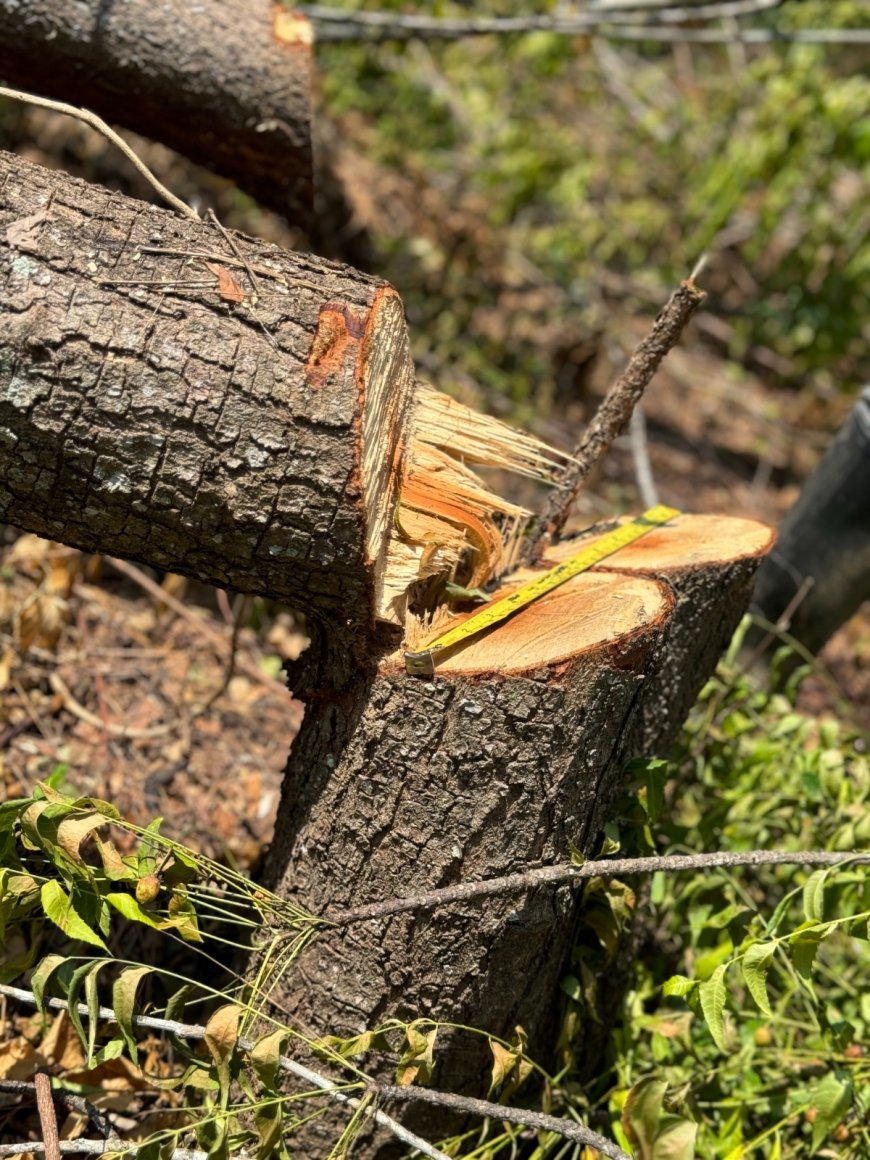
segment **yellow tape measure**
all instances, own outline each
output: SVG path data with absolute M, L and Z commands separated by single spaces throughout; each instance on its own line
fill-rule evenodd
M 661 505 L 646 510 L 642 515 L 606 534 L 568 560 L 554 567 L 518 589 L 510 595 L 484 607 L 457 626 L 438 637 L 421 651 L 405 651 L 404 658 L 407 672 L 412 675 L 433 675 L 438 661 L 445 651 L 474 637 L 581 573 L 680 514 L 679 510 Z

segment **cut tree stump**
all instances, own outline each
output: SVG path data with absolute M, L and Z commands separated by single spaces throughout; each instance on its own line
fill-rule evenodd
M 267 0 L 138 0 L 108 3 L 103 0 L 0 0 L 0 80 L 23 90 L 88 108 L 108 120 L 169 146 L 198 163 L 235 181 L 244 191 L 305 229 L 312 219 L 311 77 L 312 26 L 304 16 Z
M 773 539 L 769 529 L 743 519 L 684 515 L 526 608 L 439 665 L 434 680 L 407 676 L 398 643 L 417 649 L 449 619 L 444 583 L 522 583 L 514 564 L 529 513 L 484 488 L 472 467 L 490 464 L 553 480 L 566 456 L 414 382 L 401 303 L 392 288 L 350 269 L 233 235 L 234 248 L 214 227 L 185 220 L 0 154 L 0 518 L 39 534 L 284 601 L 306 613 L 313 644 L 289 670 L 291 688 L 307 705 L 291 754 L 266 877 L 279 893 L 326 917 L 371 902 L 566 861 L 573 847 L 594 854 L 625 759 L 668 744 L 746 605 L 752 572 Z M 461 1022 L 509 1039 L 521 1023 L 535 1052 L 546 1058 L 554 1023 L 556 986 L 573 935 L 576 895 L 563 885 L 327 930 L 305 951 L 294 972 L 277 983 L 273 997 L 311 1035 L 352 1034 L 392 1017 Z M 484 1037 L 444 1035 L 436 1083 L 480 1095 L 489 1059 Z M 577 549 L 577 542 L 554 546 L 550 562 Z M 433 1132 L 442 1123 L 430 1110 L 424 1118 Z
M 335 720 L 306 720 L 291 754 L 270 865 L 276 890 L 327 917 L 359 905 L 570 860 L 572 848 L 593 856 L 627 757 L 660 751 L 671 740 L 746 607 L 754 571 L 773 539 L 771 529 L 748 520 L 683 515 L 534 603 L 444 660 L 433 679 L 407 677 L 400 654 L 386 655 L 353 709 L 343 749 L 336 745 Z M 310 1033 L 352 1036 L 396 1016 L 470 1025 L 509 1040 L 522 1025 L 532 1055 L 546 1061 L 555 1041 L 559 988 L 575 927 L 577 889 L 564 884 L 355 924 L 324 933 L 306 952 L 272 997 Z M 446 1090 L 485 1095 L 492 1058 L 484 1037 L 445 1033 L 434 1083 Z M 448 1130 L 452 1122 L 428 1109 L 415 1113 L 417 1128 Z M 586 537 L 554 546 L 545 564 L 557 563 L 591 541 Z M 533 576 L 524 569 L 497 596 Z

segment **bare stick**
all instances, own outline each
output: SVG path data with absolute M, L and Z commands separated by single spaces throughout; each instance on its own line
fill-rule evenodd
M 524 1125 L 537 1131 L 548 1131 L 592 1148 L 612 1160 L 631 1160 L 630 1156 L 621 1149 L 618 1145 L 583 1125 L 567 1119 L 554 1117 L 540 1112 L 501 1105 L 490 1101 L 425 1088 L 372 1085 L 371 1090 L 381 1099 L 405 1102 L 421 1102 L 477 1116 Z
M 298 5 L 315 26 L 318 40 L 375 40 L 421 38 L 455 39 L 468 36 L 546 31 L 568 35 L 576 35 L 600 29 L 606 36 L 612 27 L 625 23 L 637 26 L 675 25 L 688 21 L 707 21 L 754 15 L 780 6 L 785 0 L 716 0 L 712 3 L 681 7 L 667 0 L 653 6 L 628 3 L 610 7 L 600 12 L 584 12 L 568 16 L 542 14 L 454 19 L 419 13 L 398 14 L 394 12 L 362 11 L 351 12 L 317 4 Z
M 59 1137 L 56 1113 L 52 1096 L 50 1077 L 44 1073 L 37 1073 L 34 1077 L 34 1086 L 37 1106 L 44 1144 L 46 1160 L 60 1160 Z
M 196 631 L 209 638 L 222 657 L 225 653 L 227 644 L 225 635 L 208 621 L 196 615 L 180 601 L 135 566 L 124 560 L 113 558 L 107 558 L 111 566 L 133 581 L 147 592 L 156 600 L 164 604 L 181 617 Z M 292 694 L 286 684 L 260 671 L 257 666 L 242 657 L 238 657 L 234 666 L 246 674 L 249 678 L 289 700 L 292 699 Z
M 385 918 L 398 913 L 428 909 L 491 895 L 531 889 L 548 884 L 554 885 L 577 880 L 622 875 L 755 865 L 834 865 L 849 861 L 870 862 L 870 853 L 818 851 L 791 852 L 755 850 L 746 852 L 715 852 L 691 855 L 670 855 L 590 861 L 579 865 L 565 864 L 542 867 L 529 871 L 481 881 L 463 883 L 410 896 L 366 905 L 325 916 L 336 925 L 347 925 L 358 922 Z
M 656 319 L 650 332 L 635 349 L 624 371 L 610 388 L 572 456 L 574 462 L 570 463 L 550 494 L 536 534 L 529 539 L 524 555 L 527 561 L 538 559 L 564 527 L 573 504 L 591 469 L 628 425 L 634 408 L 668 352 L 675 346 L 686 324 L 705 297 L 689 277 L 673 294 Z
M 166 187 L 158 179 L 125 141 L 105 122 L 95 114 L 85 109 L 9 88 L 0 87 L 0 96 L 9 98 L 71 116 L 91 126 L 122 151 L 139 172 L 171 207 L 181 214 L 196 221 L 200 220 L 197 212 L 178 198 Z
M 659 499 L 649 454 L 646 420 L 642 407 L 638 405 L 632 414 L 629 425 L 629 433 L 636 480 L 641 499 L 646 509 L 658 505 Z

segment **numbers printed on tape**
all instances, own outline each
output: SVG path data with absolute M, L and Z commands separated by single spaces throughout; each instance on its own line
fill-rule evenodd
M 510 595 L 482 608 L 456 627 L 439 636 L 422 650 L 404 652 L 404 658 L 407 672 L 412 675 L 433 675 L 437 663 L 447 650 L 468 641 L 586 570 L 680 514 L 679 510 L 661 505 L 646 510 L 642 515 L 604 535 L 569 559 L 522 586 Z

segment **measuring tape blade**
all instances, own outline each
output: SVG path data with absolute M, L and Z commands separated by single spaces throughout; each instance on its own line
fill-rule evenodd
M 412 675 L 433 675 L 439 658 L 445 651 L 474 637 L 581 573 L 680 514 L 679 510 L 661 505 L 649 509 L 640 516 L 604 535 L 569 559 L 522 586 L 510 595 L 483 607 L 459 625 L 436 638 L 424 650 L 404 652 L 404 658 L 407 672 Z

